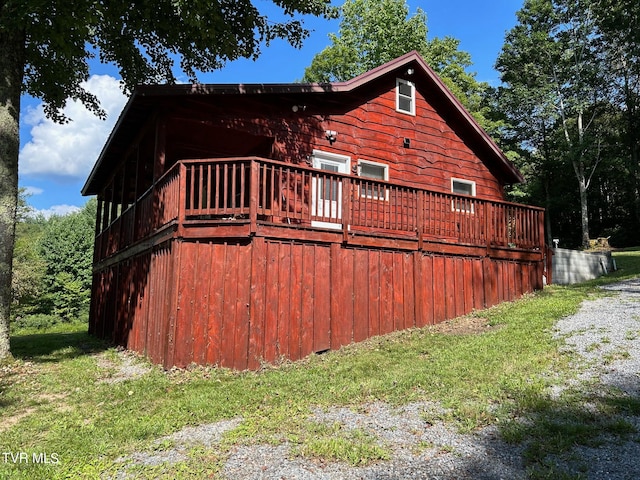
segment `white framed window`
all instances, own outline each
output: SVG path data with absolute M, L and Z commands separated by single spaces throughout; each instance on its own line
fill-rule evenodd
M 366 160 L 359 159 L 358 162 L 358 176 L 381 181 L 389 181 L 389 167 L 387 164 Z M 360 187 L 360 193 L 361 197 L 383 200 L 388 200 L 388 189 L 381 185 L 376 183 L 372 183 L 364 182 Z
M 453 194 L 459 195 L 463 195 L 472 197 L 476 196 L 476 183 L 473 181 L 456 178 L 451 178 L 451 190 Z M 456 198 L 452 200 L 452 210 L 473 213 L 474 211 L 474 200 L 463 198 Z
M 396 111 L 411 115 L 415 115 L 415 103 L 416 91 L 414 83 L 403 79 L 398 78 L 396 81 Z

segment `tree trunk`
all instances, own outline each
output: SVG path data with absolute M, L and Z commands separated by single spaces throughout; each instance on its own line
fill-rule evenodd
M 24 50 L 25 40 L 23 31 L 0 29 L 0 360 L 10 357 L 9 332 L 9 324 L 11 300 L 12 263 L 13 255 L 18 187 L 19 123 L 21 89 L 24 69 Z
M 589 223 L 588 210 L 587 187 L 586 182 L 584 176 L 581 178 L 579 178 L 579 191 L 581 210 L 581 218 L 582 240 L 582 247 L 586 249 L 590 247 L 589 240 Z
M 582 157 L 582 152 L 579 152 L 580 158 L 572 162 L 578 183 L 581 212 L 581 244 L 584 249 L 589 248 L 589 228 L 588 205 L 588 182 L 585 171 L 584 161 Z
M 583 120 L 583 111 L 579 109 L 576 121 L 578 134 L 578 144 L 579 150 L 576 154 L 577 158 L 574 157 L 573 164 L 574 170 L 578 181 L 581 212 L 581 231 L 582 235 L 581 244 L 584 249 L 589 249 L 589 228 L 588 205 L 588 196 L 587 192 L 589 185 L 585 171 L 584 148 L 584 144 L 585 130 Z M 567 144 L 570 149 L 573 145 L 569 139 L 569 133 L 565 126 L 565 134 L 568 140 Z
M 550 212 L 551 210 L 551 196 L 549 186 L 550 181 L 548 176 L 545 173 L 543 182 L 545 197 L 545 208 L 546 210 L 544 216 L 545 225 L 546 245 L 550 246 L 554 246 L 553 240 L 553 236 Z

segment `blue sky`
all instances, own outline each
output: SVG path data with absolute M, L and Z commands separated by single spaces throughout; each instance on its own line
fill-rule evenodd
M 22 99 L 19 185 L 28 189 L 30 206 L 46 215 L 54 213 L 63 214 L 82 206 L 87 200 L 79 192 L 126 100 L 118 87 L 118 73 L 114 67 L 94 63 L 87 88 L 98 96 L 108 114 L 107 121 L 100 121 L 78 104 L 69 103 L 66 112 L 74 120 L 66 125 L 56 125 L 44 118 L 41 102 L 27 97 Z M 516 13 L 522 6 L 524 0 L 492 0 L 487 2 L 474 0 L 407 0 L 412 15 L 418 7 L 426 12 L 429 38 L 451 36 L 460 40 L 460 49 L 469 52 L 474 65 L 469 70 L 477 72 L 477 79 L 495 85 L 499 84 L 499 77 L 493 66 L 504 42 L 505 33 L 516 24 Z M 198 80 L 207 83 L 270 83 L 293 82 L 302 77 L 304 70 L 311 62 L 313 56 L 329 44 L 328 34 L 338 31 L 339 22 L 310 17 L 305 20 L 305 25 L 314 31 L 299 51 L 284 42 L 275 42 L 264 50 L 258 61 L 242 60 L 230 63 L 222 70 L 203 75 Z M 255 3 L 268 14 L 274 10 L 272 1 L 259 0 Z

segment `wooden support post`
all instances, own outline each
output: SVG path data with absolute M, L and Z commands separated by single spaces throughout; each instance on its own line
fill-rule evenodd
M 420 250 L 413 253 L 413 286 L 414 308 L 414 325 L 419 328 L 424 326 L 428 323 L 425 317 L 425 310 L 424 306 L 426 302 L 431 300 L 431 298 L 425 295 L 425 288 L 423 280 L 423 266 L 422 257 L 423 253 Z
M 249 194 L 249 203 L 250 234 L 255 234 L 257 230 L 257 217 L 259 193 L 259 164 L 256 159 L 252 159 L 250 165 Z
M 154 184 L 165 172 L 166 148 L 166 123 L 163 118 L 159 118 L 156 123 L 155 140 L 155 146 L 153 170 L 153 180 Z
M 126 209 L 126 205 L 125 200 L 126 196 L 125 192 L 127 175 L 126 160 L 122 166 L 122 171 L 120 181 L 120 193 L 119 197 L 120 209 L 119 215 L 121 218 L 119 230 L 118 243 L 118 250 L 126 248 L 127 225 L 123 224 L 125 219 L 124 219 L 123 215 Z
M 93 264 L 97 263 L 101 258 L 101 250 L 100 245 L 102 237 L 101 233 L 103 228 L 102 224 L 103 208 L 103 200 L 100 194 L 97 199 L 96 219 L 94 235 L 94 245 Z
M 117 175 L 111 179 L 109 192 L 110 194 L 110 211 L 109 216 L 110 220 L 110 224 L 113 224 L 118 217 L 117 210 L 116 191 L 115 193 L 117 179 Z
M 165 170 L 166 136 L 166 127 L 164 119 L 160 118 L 156 120 L 154 157 L 153 164 L 153 218 L 151 231 L 154 231 L 158 227 L 160 211 L 159 198 L 159 191 L 156 183 L 161 178 Z
M 542 210 L 538 212 L 536 216 L 538 220 L 538 232 L 537 245 L 540 249 L 540 251 L 544 251 L 545 245 L 545 226 L 544 217 L 546 211 Z
M 186 218 L 186 210 L 187 178 L 187 167 L 183 163 L 179 163 L 179 172 L 178 176 L 179 184 L 179 192 L 177 200 L 178 204 L 178 231 L 177 233 L 178 237 L 182 237 L 184 232 L 184 225 Z
M 547 285 L 551 285 L 553 282 L 553 277 L 552 273 L 553 265 L 553 255 L 554 253 L 552 247 L 546 247 L 543 251 L 547 252 L 544 258 L 546 258 L 546 275 Z M 536 285 L 534 285 L 534 288 L 538 288 L 538 283 L 542 289 L 543 283 L 540 278 L 536 278 Z M 542 269 L 536 267 L 536 272 Z
M 423 248 L 424 228 L 425 221 L 424 216 L 424 191 L 420 189 L 417 192 L 417 203 L 416 210 L 417 217 L 416 221 L 417 227 L 418 245 L 418 249 L 420 252 Z
M 342 203 L 341 207 L 342 211 L 342 218 L 343 240 L 346 244 L 348 241 L 348 235 L 350 226 L 351 218 L 350 211 L 352 203 L 351 194 L 351 180 L 348 178 L 344 178 L 339 182 L 342 182 Z
M 140 229 L 139 225 L 140 221 L 139 215 L 140 215 L 138 207 L 140 198 L 143 192 L 140 184 L 142 175 L 140 171 L 141 167 L 140 156 L 140 150 L 139 145 L 136 145 L 135 150 L 135 168 L 134 181 L 133 204 L 133 239 L 139 239 Z
M 487 252 L 494 242 L 494 232 L 492 227 L 493 225 L 493 205 L 489 202 L 485 202 L 485 241 L 487 248 Z

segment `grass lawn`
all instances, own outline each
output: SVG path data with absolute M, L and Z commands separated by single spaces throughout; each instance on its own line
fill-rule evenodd
M 0 365 L 0 479 L 113 478 L 124 466 L 121 458 L 134 452 L 170 449 L 170 441 L 158 445 L 157 440 L 184 427 L 228 419 L 243 419 L 214 447 L 194 446 L 185 461 L 173 465 L 139 466 L 135 478 L 204 478 L 217 475 L 231 446 L 256 442 L 277 444 L 286 440 L 301 453 L 346 461 L 356 465 L 387 458 L 388 452 L 365 435 L 349 434 L 307 420 L 314 407 L 354 406 L 380 400 L 395 405 L 418 401 L 438 401 L 446 410 L 444 417 L 465 432 L 490 424 L 498 424 L 505 440 L 525 443 L 532 478 L 559 478 L 545 460 L 550 451 L 560 452 L 575 443 L 587 444 L 603 431 L 622 436 L 633 433 L 631 427 L 614 420 L 616 411 L 640 411 L 640 403 L 603 398 L 596 404 L 597 414 L 586 415 L 580 407 L 585 397 L 578 391 L 568 391 L 559 398 L 550 398 L 547 387 L 574 374 L 568 367 L 569 356 L 558 352 L 558 342 L 551 337 L 553 322 L 576 311 L 583 300 L 604 293 L 597 290 L 596 285 L 640 275 L 640 251 L 622 251 L 614 254 L 620 271 L 608 277 L 576 286 L 553 286 L 515 302 L 477 312 L 472 316 L 446 325 L 396 333 L 297 362 L 266 368 L 257 373 L 198 367 L 167 372 L 143 360 L 110 347 L 86 334 L 86 325 L 60 325 L 46 331 L 17 331 L 12 338 L 13 361 Z M 517 418 L 538 418 L 524 430 Z

